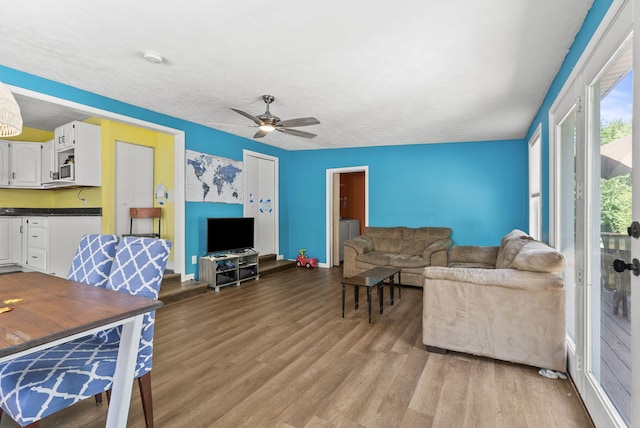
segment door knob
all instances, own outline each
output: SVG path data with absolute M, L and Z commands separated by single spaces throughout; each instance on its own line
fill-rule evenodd
M 627 228 L 627 231 L 628 235 L 634 238 L 640 238 L 640 223 L 637 221 L 633 221 L 630 227 Z
M 615 271 L 621 273 L 628 269 L 632 271 L 635 276 L 640 276 L 640 262 L 637 258 L 633 258 L 632 263 L 627 263 L 620 259 L 615 259 L 613 263 L 613 267 Z

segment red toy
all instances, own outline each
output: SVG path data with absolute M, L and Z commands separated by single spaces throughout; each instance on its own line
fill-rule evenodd
M 299 249 L 299 254 L 296 259 L 296 266 L 299 267 L 305 266 L 308 269 L 313 268 L 317 268 L 318 266 L 318 259 L 316 258 L 310 258 L 306 256 L 305 255 L 306 249 L 301 249 L 300 251 Z

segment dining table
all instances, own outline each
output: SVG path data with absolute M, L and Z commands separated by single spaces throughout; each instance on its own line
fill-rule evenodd
M 83 337 L 114 326 L 122 326 L 122 331 L 107 418 L 106 428 L 126 427 L 132 390 L 132 385 L 142 327 L 143 315 L 162 306 L 161 301 L 83 284 L 62 278 L 38 272 L 18 272 L 0 275 L 0 308 L 5 308 L 5 312 L 0 312 L 0 363 Z

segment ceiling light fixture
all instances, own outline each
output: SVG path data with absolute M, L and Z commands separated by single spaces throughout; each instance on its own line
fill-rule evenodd
M 143 55 L 144 59 L 153 64 L 158 64 L 163 63 L 164 60 L 162 56 L 158 53 L 154 51 L 146 50 Z
M 266 125 L 259 126 L 259 129 L 265 132 L 271 132 L 276 129 L 275 128 L 274 126 L 269 124 L 264 124 Z
M 12 93 L 0 82 L 0 137 L 9 137 L 16 136 L 22 133 L 23 120 L 21 116 L 20 108 Z

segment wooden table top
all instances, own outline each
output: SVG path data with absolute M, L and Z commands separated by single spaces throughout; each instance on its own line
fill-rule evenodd
M 132 295 L 78 283 L 61 278 L 37 272 L 0 274 L 0 307 L 8 306 L 13 308 L 11 312 L 0 313 L 0 357 L 2 357 L 62 338 L 157 309 L 163 305 L 161 301 Z M 3 303 L 9 299 L 23 299 L 15 303 Z

